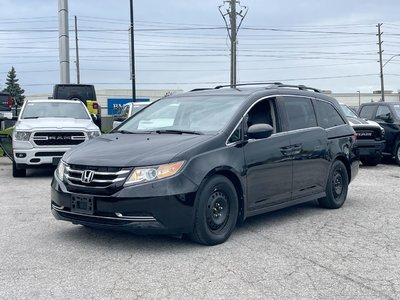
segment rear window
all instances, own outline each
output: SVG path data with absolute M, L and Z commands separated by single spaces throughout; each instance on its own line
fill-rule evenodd
M 72 99 L 74 98 L 82 100 L 96 100 L 96 97 L 94 87 L 90 85 L 61 85 L 55 87 L 53 98 L 58 99 Z
M 338 111 L 336 110 L 334 106 L 327 102 L 319 100 L 318 99 L 315 103 L 315 107 L 317 115 L 318 121 L 319 126 L 326 129 L 342 125 L 347 123 L 342 119 L 342 118 Z

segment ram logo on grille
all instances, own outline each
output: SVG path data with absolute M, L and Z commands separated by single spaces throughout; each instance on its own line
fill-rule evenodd
M 81 180 L 82 182 L 87 184 L 92 182 L 93 180 L 93 179 L 95 172 L 91 170 L 86 170 L 82 173 Z

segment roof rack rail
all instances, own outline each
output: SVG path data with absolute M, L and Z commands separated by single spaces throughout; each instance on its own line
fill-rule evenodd
M 236 84 L 235 87 L 242 86 L 246 86 L 263 85 L 280 85 L 283 83 L 277 82 L 258 82 L 254 83 L 248 83 Z M 231 87 L 231 85 L 219 85 L 214 88 L 215 89 L 219 89 L 227 87 Z
M 318 93 L 322 93 L 321 90 L 314 88 L 303 85 L 295 85 L 283 84 L 281 83 L 276 85 L 279 87 L 296 88 L 298 88 L 300 90 L 311 90 Z
M 212 88 L 195 88 L 189 91 L 190 92 L 200 91 L 214 89 Z

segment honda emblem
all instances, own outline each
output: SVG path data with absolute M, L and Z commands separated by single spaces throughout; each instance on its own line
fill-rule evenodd
M 95 172 L 91 170 L 86 170 L 82 173 L 81 180 L 82 182 L 87 184 L 92 182 L 93 180 L 93 179 Z

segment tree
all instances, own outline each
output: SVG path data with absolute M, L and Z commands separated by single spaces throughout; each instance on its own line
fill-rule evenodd
M 23 94 L 26 91 L 20 87 L 20 86 L 18 82 L 20 80 L 16 78 L 16 72 L 14 67 L 13 66 L 9 72 L 8 72 L 6 80 L 6 88 L 2 91 L 4 92 L 8 92 L 11 96 L 15 105 L 20 106 L 23 104 L 25 97 Z

